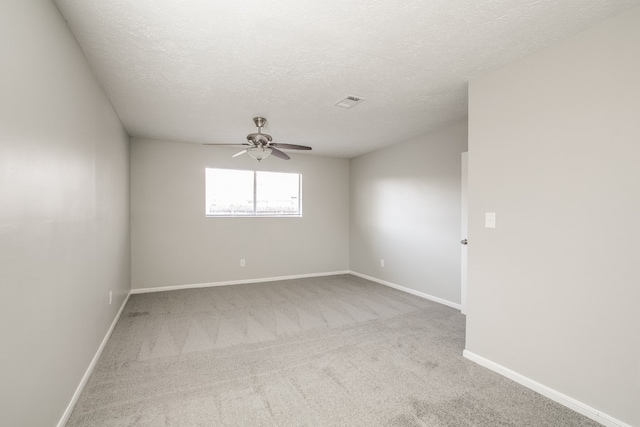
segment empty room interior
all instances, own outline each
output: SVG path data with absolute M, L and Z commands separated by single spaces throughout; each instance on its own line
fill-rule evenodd
M 0 4 L 0 236 L 1 426 L 613 426 L 640 426 L 640 134 L 640 0 L 495 1 L 238 1 L 4 0 Z

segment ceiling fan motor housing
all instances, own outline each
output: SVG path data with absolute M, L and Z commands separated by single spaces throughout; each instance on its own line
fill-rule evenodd
M 270 135 L 261 133 L 252 133 L 248 135 L 247 136 L 247 140 L 252 143 L 252 144 L 257 146 L 266 145 L 272 141 L 272 137 Z

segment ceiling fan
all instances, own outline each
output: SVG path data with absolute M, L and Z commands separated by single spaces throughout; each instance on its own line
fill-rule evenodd
M 203 144 L 206 145 L 242 145 L 249 146 L 231 157 L 236 157 L 245 153 L 259 161 L 271 155 L 286 160 L 291 159 L 286 153 L 280 150 L 281 149 L 311 150 L 311 147 L 300 145 L 281 143 L 273 143 L 271 135 L 262 132 L 262 129 L 266 123 L 266 119 L 261 117 L 255 117 L 253 120 L 258 129 L 258 132 L 247 134 L 247 142 L 236 144 Z

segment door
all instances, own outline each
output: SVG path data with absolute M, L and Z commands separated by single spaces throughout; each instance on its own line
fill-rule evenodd
M 461 228 L 461 313 L 466 315 L 467 303 L 467 251 L 468 209 L 467 199 L 468 179 L 468 152 L 463 152 L 461 156 Z

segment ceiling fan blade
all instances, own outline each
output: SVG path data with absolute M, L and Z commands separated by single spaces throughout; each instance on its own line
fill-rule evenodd
M 268 147 L 271 149 L 271 154 L 275 156 L 276 157 L 286 160 L 289 160 L 290 158 L 287 154 L 277 149 L 272 146 Z
M 205 143 L 201 145 L 212 146 L 233 146 L 242 145 L 246 146 L 247 145 L 251 145 L 248 143 Z
M 285 149 L 290 149 L 307 150 L 311 150 L 312 148 L 307 146 L 291 144 L 281 143 L 271 143 L 270 146 Z
M 245 149 L 233 155 L 232 158 L 236 157 L 245 153 L 249 150 L 247 149 Z

